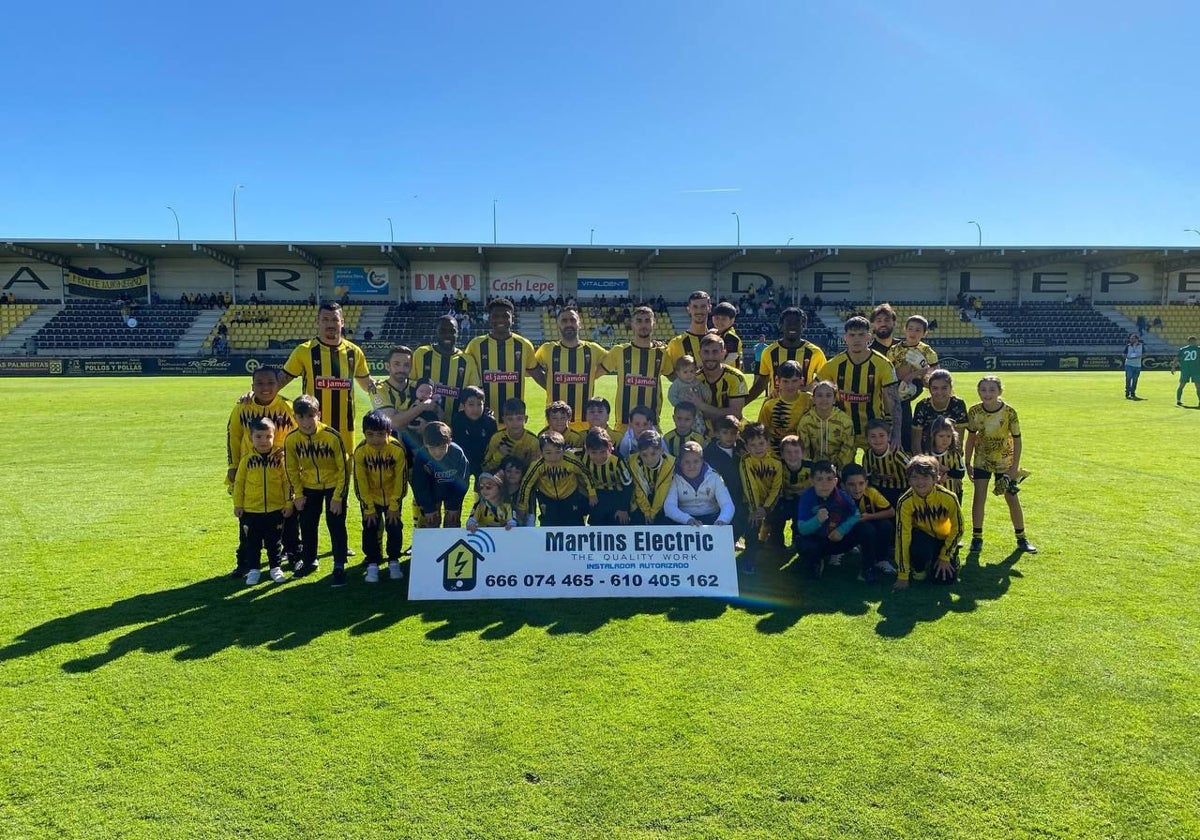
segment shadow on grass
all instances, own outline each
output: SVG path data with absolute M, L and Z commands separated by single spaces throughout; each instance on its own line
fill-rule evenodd
M 62 664 L 67 673 L 89 672 L 133 652 L 172 653 L 177 660 L 203 659 L 233 647 L 287 650 L 298 648 L 329 632 L 348 632 L 352 635 L 374 634 L 415 615 L 431 626 L 424 635 L 431 640 L 447 640 L 469 633 L 486 640 L 505 639 L 525 627 L 541 628 L 552 635 L 587 634 L 612 621 L 648 614 L 661 614 L 671 621 L 685 622 L 715 619 L 725 612 L 728 604 L 714 599 L 602 599 L 451 602 L 405 601 L 405 583 L 386 581 L 368 587 L 352 572 L 350 586 L 331 591 L 328 576 L 248 588 L 239 580 L 214 578 L 163 591 L 142 594 L 46 622 L 19 634 L 11 644 L 0 649 L 0 662 L 37 654 L 59 645 L 68 645 L 126 630 L 108 642 L 107 649 Z
M 128 629 L 108 642 L 107 649 L 62 664 L 67 673 L 89 672 L 134 652 L 171 653 L 180 661 L 207 658 L 232 647 L 295 650 L 332 631 L 361 635 L 380 632 L 414 615 L 427 625 L 426 639 L 443 642 L 468 633 L 484 640 L 502 640 L 527 627 L 544 629 L 550 635 L 588 634 L 611 622 L 658 614 L 673 622 L 713 621 L 732 608 L 761 617 L 756 630 L 769 634 L 784 632 L 810 614 L 866 615 L 877 602 L 882 618 L 875 632 L 892 638 L 908 635 L 918 623 L 936 621 L 948 613 L 974 611 L 979 601 L 997 599 L 1007 592 L 1012 578 L 1021 576 L 1012 566 L 1021 554 L 1015 552 L 999 564 L 981 566 L 969 556 L 961 582 L 949 588 L 918 584 L 903 593 L 891 593 L 888 584 L 867 585 L 855 580 L 857 561 L 850 557 L 843 566 L 828 568 L 822 581 L 803 580 L 795 572 L 762 564 L 757 574 L 743 578 L 740 599 L 581 599 L 451 602 L 408 602 L 403 583 L 386 581 L 368 587 L 354 574 L 348 587 L 331 591 L 328 576 L 248 588 L 239 581 L 221 577 L 135 596 L 40 624 L 18 635 L 13 643 L 0 649 L 0 663 Z
M 1014 565 L 1024 553 L 1016 549 L 1001 562 L 980 566 L 978 553 L 973 552 L 967 555 L 958 582 L 948 586 L 932 584 L 927 582 L 913 582 L 908 590 L 892 594 L 881 603 L 878 613 L 883 617 L 876 627 L 876 633 L 883 637 L 898 638 L 906 636 L 920 623 L 935 622 L 950 613 L 967 613 L 975 610 L 980 602 L 996 600 L 1008 592 L 1012 579 L 1022 577 L 1021 573 Z

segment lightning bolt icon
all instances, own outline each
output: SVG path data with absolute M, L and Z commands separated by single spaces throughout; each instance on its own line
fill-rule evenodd
M 461 576 L 467 564 L 468 560 L 467 556 L 461 556 L 454 562 L 455 570 L 455 576 Z

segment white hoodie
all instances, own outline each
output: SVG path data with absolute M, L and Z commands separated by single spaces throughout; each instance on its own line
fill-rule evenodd
M 717 514 L 719 520 L 728 523 L 732 522 L 734 515 L 734 504 L 725 483 L 718 472 L 705 463 L 702 468 L 702 474 L 698 487 L 694 487 L 692 483 L 677 470 L 673 478 L 664 506 L 664 512 L 669 519 L 680 524 L 687 524 L 690 519 Z

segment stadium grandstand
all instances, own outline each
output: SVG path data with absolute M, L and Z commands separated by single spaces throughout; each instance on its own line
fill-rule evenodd
M 700 288 L 739 307 L 736 328 L 749 355 L 759 335 L 774 340 L 781 309 L 799 305 L 810 316 L 805 336 L 833 353 L 841 347 L 841 324 L 849 314 L 867 314 L 878 302 L 892 302 L 902 323 L 909 315 L 922 314 L 933 326 L 927 340 L 959 369 L 1118 368 L 1121 348 L 1130 332 L 1141 332 L 1150 354 L 1166 354 L 1200 329 L 1200 248 L 737 247 L 553 246 L 533 245 L 213 242 L 0 241 L 0 374 L 37 371 L 31 359 L 57 360 L 68 373 L 82 368 L 69 360 L 115 357 L 132 361 L 119 370 L 134 370 L 137 358 L 156 359 L 145 372 L 171 372 L 188 360 L 229 360 L 204 364 L 205 370 L 243 372 L 248 365 L 283 359 L 296 343 L 312 336 L 317 303 L 334 299 L 344 304 L 347 333 L 376 359 L 394 342 L 416 346 L 431 341 L 438 318 L 449 313 L 459 321 L 461 343 L 488 329 L 484 307 L 492 296 L 510 297 L 518 309 L 517 329 L 535 344 L 556 338 L 555 308 L 575 301 L 583 317 L 583 338 L 609 346 L 628 340 L 630 308 L 646 302 L 657 312 L 656 338 L 665 341 L 689 324 L 684 307 L 689 292 Z

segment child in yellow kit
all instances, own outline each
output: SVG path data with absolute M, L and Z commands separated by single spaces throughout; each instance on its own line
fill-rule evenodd
M 404 447 L 391 436 L 392 425 L 388 416 L 379 409 L 365 415 L 362 424 L 364 439 L 356 448 L 353 455 L 353 472 L 355 493 L 359 500 L 362 514 L 362 547 L 366 564 L 365 583 L 378 583 L 385 536 L 389 578 L 402 581 L 404 574 L 399 559 L 403 543 L 402 504 L 408 486 L 408 463 Z
M 259 583 L 261 551 L 265 550 L 268 558 L 269 575 L 274 582 L 283 582 L 285 578 L 281 567 L 281 541 L 285 518 L 293 515 L 292 486 L 285 467 L 283 449 L 274 446 L 275 424 L 269 417 L 258 417 L 249 423 L 251 451 L 241 457 L 234 477 L 233 490 L 234 515 L 239 519 L 238 571 L 245 575 L 246 584 L 251 586 Z

